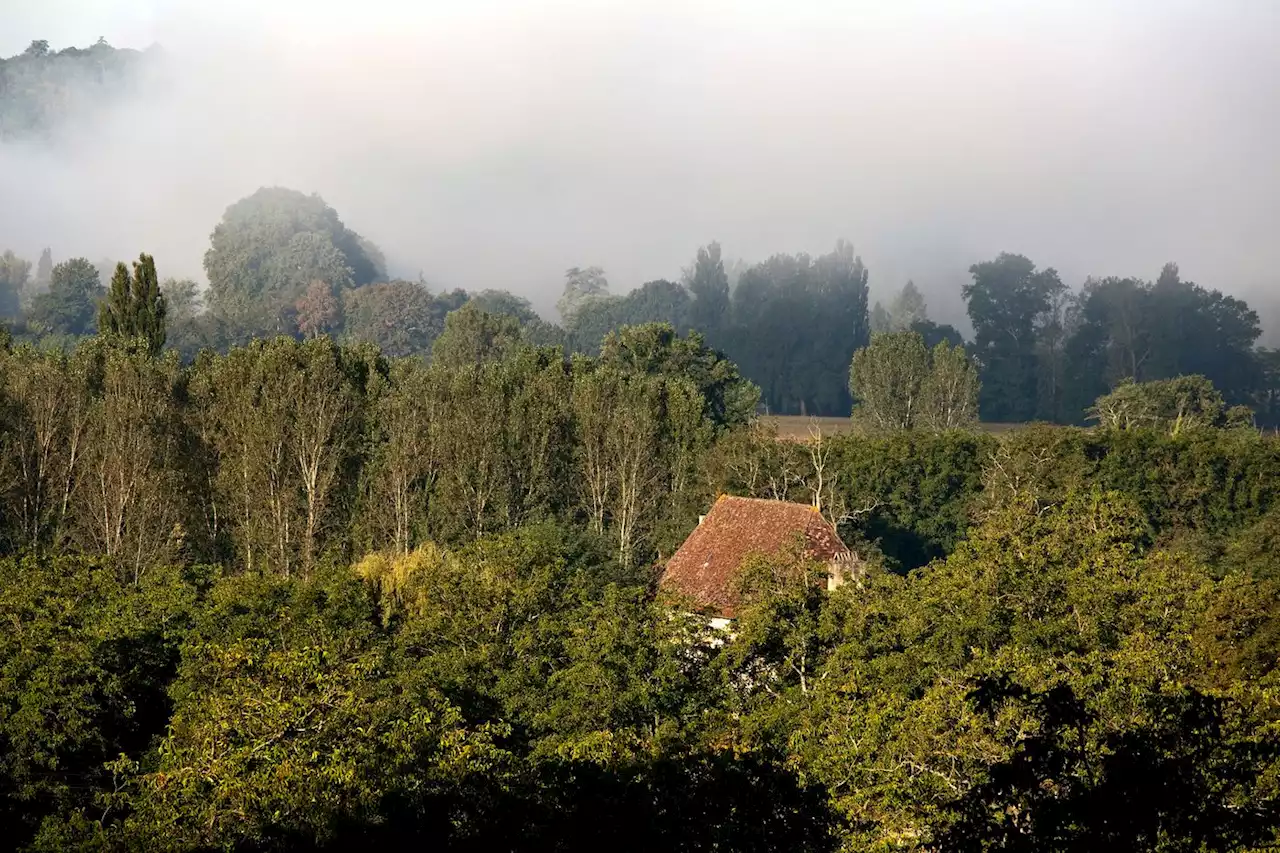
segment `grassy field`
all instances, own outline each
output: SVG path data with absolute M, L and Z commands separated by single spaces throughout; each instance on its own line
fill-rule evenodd
M 811 434 L 811 430 L 815 427 L 820 429 L 824 435 L 833 435 L 848 431 L 851 426 L 850 418 L 791 416 L 766 416 L 761 421 L 776 427 L 780 437 L 791 439 L 807 439 Z M 983 423 L 980 428 L 990 433 L 1000 433 L 1019 428 L 1020 424 L 995 423 Z

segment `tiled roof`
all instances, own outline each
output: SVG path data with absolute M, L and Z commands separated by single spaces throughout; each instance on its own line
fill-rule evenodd
M 805 557 L 826 561 L 849 552 L 832 526 L 812 506 L 781 501 L 722 496 L 667 563 L 659 585 L 663 590 L 691 599 L 710 612 L 732 618 L 738 605 L 734 581 L 744 561 L 752 555 L 773 555 L 789 547 L 801 533 L 806 541 Z

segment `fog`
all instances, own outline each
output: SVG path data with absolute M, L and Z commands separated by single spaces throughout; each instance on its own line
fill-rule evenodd
M 507 287 L 549 312 L 569 265 L 603 265 L 616 292 L 658 277 L 676 278 L 699 244 L 718 238 L 727 256 L 758 260 L 776 252 L 827 252 L 839 236 L 851 239 L 871 270 L 873 297 L 884 298 L 911 277 L 926 294 L 934 317 L 952 321 L 963 314 L 959 291 L 969 265 L 1007 249 L 1054 267 L 1075 287 L 1088 275 L 1156 275 L 1164 260 L 1178 260 L 1184 277 L 1246 297 L 1264 312 L 1280 299 L 1280 153 L 1280 5 L 1268 0 L 1081 2 L 701 2 L 403 3 L 0 0 L 0 55 L 16 54 L 37 37 L 57 48 L 106 38 L 117 47 L 164 46 L 163 71 L 129 107 L 88 115 L 50 144 L 0 145 L 0 240 L 32 258 L 47 244 L 57 256 L 124 257 L 150 250 L 164 274 L 199 276 L 209 234 L 226 206 L 265 184 L 321 193 L 350 226 L 380 244 L 397 273 L 425 276 L 433 287 Z

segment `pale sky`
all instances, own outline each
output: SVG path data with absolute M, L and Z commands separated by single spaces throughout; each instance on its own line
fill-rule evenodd
M 883 296 L 913 277 L 941 319 L 955 319 L 968 265 L 1007 249 L 1059 270 L 1073 287 L 1089 275 L 1156 275 L 1164 260 L 1177 260 L 1186 277 L 1262 302 L 1280 302 L 1280 4 L 1271 0 L 1013 2 L 756 0 L 625 2 L 270 2 L 266 0 L 0 0 L 0 55 L 14 54 L 38 37 L 58 48 L 104 38 L 119 47 L 162 43 L 173 63 L 162 93 L 47 150 L 0 149 L 0 197 L 29 199 L 20 211 L 0 205 L 0 238 L 29 253 L 52 243 L 56 255 L 131 256 L 146 248 L 169 273 L 198 275 L 209 233 L 227 205 L 267 183 L 321 193 L 352 227 L 379 243 L 402 272 L 421 270 L 439 286 L 506 287 L 549 308 L 567 266 L 600 264 L 618 292 L 652 278 L 675 277 L 700 244 L 719 238 L 727 255 L 757 260 L 777 252 L 827 252 L 839 236 L 851 239 L 870 267 L 874 296 Z

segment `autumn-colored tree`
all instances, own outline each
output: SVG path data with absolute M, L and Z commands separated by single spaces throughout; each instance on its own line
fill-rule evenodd
M 308 286 L 306 292 L 295 304 L 297 326 L 300 333 L 305 337 L 310 338 L 335 331 L 341 325 L 341 305 L 329 284 L 320 280 L 314 280 Z

